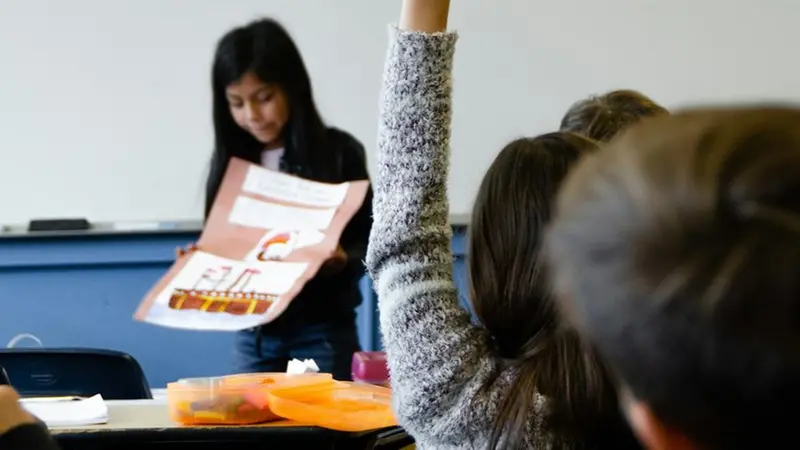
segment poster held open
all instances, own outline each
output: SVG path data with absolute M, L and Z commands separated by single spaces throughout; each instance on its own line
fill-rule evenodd
M 202 234 L 197 243 L 197 249 L 179 256 L 175 263 L 147 294 L 134 316 L 137 320 L 174 328 L 235 331 L 271 322 L 286 309 L 308 280 L 314 277 L 324 262 L 335 253 L 343 230 L 361 206 L 368 190 L 368 180 L 336 184 L 320 183 L 277 172 L 234 158 L 230 163 Z

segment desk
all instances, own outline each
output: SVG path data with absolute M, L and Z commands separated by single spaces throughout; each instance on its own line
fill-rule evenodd
M 64 450 L 88 450 L 111 449 L 130 450 L 144 448 L 173 449 L 187 450 L 228 449 L 235 443 L 234 450 L 267 449 L 344 449 L 401 448 L 411 442 L 408 436 L 398 428 L 367 433 L 346 433 L 284 422 L 252 426 L 208 427 L 184 427 L 175 424 L 169 419 L 165 400 L 142 400 L 138 401 L 107 401 L 109 412 L 109 422 L 103 425 L 63 428 L 52 428 L 51 432 Z

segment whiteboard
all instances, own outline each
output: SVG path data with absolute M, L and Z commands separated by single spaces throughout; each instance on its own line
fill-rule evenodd
M 379 88 L 387 40 L 386 25 L 396 20 L 400 2 L 385 0 L 0 0 L 0 224 L 21 223 L 37 217 L 85 217 L 93 221 L 198 219 L 201 215 L 204 179 L 212 146 L 210 99 L 210 65 L 216 40 L 230 28 L 266 14 L 277 18 L 292 32 L 309 66 L 319 106 L 327 122 L 355 134 L 367 147 L 371 166 L 374 162 Z M 639 89 L 671 108 L 692 103 L 800 99 L 800 65 L 793 50 L 800 37 L 800 2 L 789 0 L 602 0 L 454 0 L 451 24 L 461 35 L 456 56 L 452 166 L 449 191 L 454 215 L 468 212 L 478 183 L 495 154 L 509 139 L 554 130 L 567 106 L 583 96 L 621 87 Z

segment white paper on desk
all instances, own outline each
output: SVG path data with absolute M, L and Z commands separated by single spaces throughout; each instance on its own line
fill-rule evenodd
M 105 424 L 108 420 L 108 408 L 100 394 L 87 399 L 77 400 L 53 399 L 24 399 L 19 401 L 26 410 L 44 422 L 48 427 L 71 426 Z
M 302 361 L 297 359 L 293 359 L 288 362 L 286 373 L 292 375 L 302 374 L 307 373 L 318 373 L 320 370 L 314 360 L 310 359 L 306 359 Z

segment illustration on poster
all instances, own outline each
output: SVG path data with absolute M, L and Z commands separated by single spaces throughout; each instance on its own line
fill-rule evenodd
M 316 230 L 310 229 L 306 230 L 276 230 L 266 233 L 255 248 L 248 255 L 246 260 L 251 261 L 279 261 L 285 259 L 294 251 L 300 248 L 313 246 L 322 242 L 326 238 L 324 234 Z

